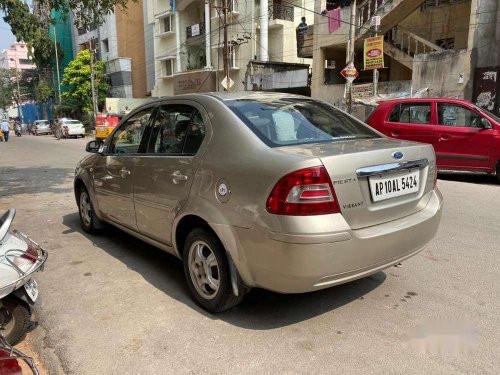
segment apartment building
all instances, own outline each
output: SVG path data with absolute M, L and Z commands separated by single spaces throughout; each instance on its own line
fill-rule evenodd
M 220 85 L 223 78 L 223 29 L 222 12 L 223 0 L 173 0 L 169 2 L 162 0 L 148 0 L 148 22 L 154 29 L 154 61 L 155 83 L 152 96 L 163 96 L 194 92 L 219 91 L 225 89 Z M 243 90 L 249 74 L 249 62 L 254 61 L 270 64 L 272 72 L 273 62 L 279 63 L 279 69 L 295 69 L 297 64 L 311 64 L 311 58 L 297 57 L 296 28 L 304 16 L 309 24 L 314 23 L 314 13 L 306 10 L 313 8 L 314 0 L 257 0 L 253 1 L 241 0 L 228 0 L 228 27 L 230 80 L 235 83 L 230 90 Z
M 369 88 L 373 78 L 372 70 L 363 71 L 363 43 L 365 38 L 373 35 L 372 18 L 378 15 L 380 24 L 378 28 L 379 35 L 384 35 L 384 52 L 385 68 L 379 71 L 379 94 L 401 91 L 410 92 L 427 88 L 429 96 L 455 97 L 472 100 L 486 108 L 498 110 L 499 105 L 496 93 L 498 89 L 496 78 L 500 72 L 500 54 L 496 48 L 500 34 L 500 3 L 496 0 L 358 0 L 356 4 L 355 29 L 356 35 L 354 63 L 360 74 L 354 82 L 354 89 L 359 84 Z M 341 101 L 344 96 L 345 80 L 339 72 L 346 66 L 348 53 L 347 46 L 351 15 L 351 1 L 320 0 L 316 2 L 314 29 L 305 36 L 305 47 L 299 51 L 301 56 L 313 57 L 312 96 L 335 103 Z M 329 23 L 329 11 L 339 9 L 340 21 L 333 31 Z
M 153 63 L 146 60 L 146 50 L 151 47 L 146 44 L 145 21 L 145 7 L 142 1 L 128 3 L 126 11 L 116 6 L 114 13 L 107 15 L 102 26 L 85 29 L 78 29 L 73 26 L 73 45 L 75 49 L 75 56 L 80 50 L 92 48 L 97 52 L 97 58 L 106 63 L 106 70 L 110 84 L 109 95 L 115 98 L 142 98 L 150 95 L 147 83 L 147 65 Z
M 12 44 L 9 48 L 0 51 L 0 68 L 5 69 L 10 69 L 23 70 L 35 68 L 34 63 L 29 59 L 28 54 L 28 48 L 26 43 L 21 42 L 17 42 Z

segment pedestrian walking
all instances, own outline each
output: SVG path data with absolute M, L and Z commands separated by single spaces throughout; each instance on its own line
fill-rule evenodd
M 3 139 L 4 137 L 5 142 L 8 142 L 9 138 L 9 133 L 10 129 L 8 121 L 4 120 L 1 124 L 1 130 L 3 134 Z

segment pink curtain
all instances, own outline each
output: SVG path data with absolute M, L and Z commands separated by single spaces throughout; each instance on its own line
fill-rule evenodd
M 341 26 L 341 9 L 339 6 L 338 8 L 331 10 L 327 12 L 328 22 L 328 29 L 330 33 L 334 32 L 340 28 Z

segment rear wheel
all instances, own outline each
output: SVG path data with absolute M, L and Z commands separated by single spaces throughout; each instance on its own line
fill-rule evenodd
M 20 301 L 12 297 L 7 297 L 1 302 L 0 309 L 0 332 L 5 338 L 10 345 L 15 345 L 22 341 L 26 335 L 31 321 L 31 314 L 27 306 L 26 306 Z
M 239 303 L 243 297 L 243 293 L 239 293 L 239 296 L 235 296 L 232 289 L 229 266 L 225 249 L 217 237 L 212 233 L 202 228 L 195 228 L 188 235 L 185 242 L 183 254 L 184 271 L 186 280 L 190 290 L 196 302 L 206 310 L 212 313 L 217 313 L 230 309 Z
M 95 233 L 102 229 L 103 225 L 102 221 L 96 216 L 90 196 L 86 188 L 82 186 L 79 190 L 79 198 L 78 202 L 79 212 L 80 219 L 83 230 L 88 233 Z
M 498 183 L 500 183 L 500 160 L 497 164 L 496 171 L 496 178 Z

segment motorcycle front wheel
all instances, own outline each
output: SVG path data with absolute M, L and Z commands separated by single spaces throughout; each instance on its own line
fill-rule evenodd
M 31 320 L 31 316 L 29 308 L 16 298 L 7 297 L 0 302 L 0 332 L 5 338 L 10 345 L 14 346 L 21 342 L 26 337 Z

